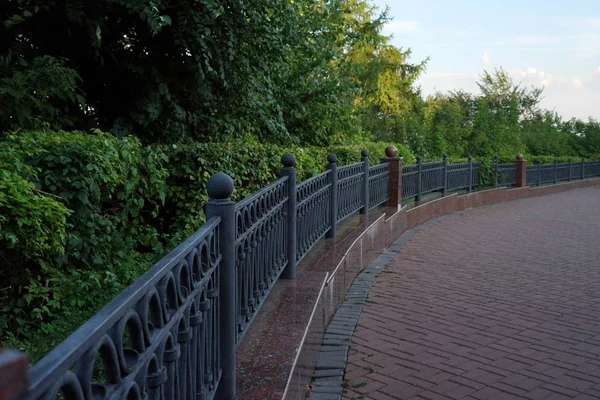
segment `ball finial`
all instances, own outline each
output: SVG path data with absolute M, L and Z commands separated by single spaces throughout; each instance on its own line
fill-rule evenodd
M 523 159 L 523 155 L 520 153 L 519 152 L 516 156 L 516 160 L 522 161 Z
M 469 162 L 470 161 L 472 161 L 472 157 L 470 154 L 468 157 Z
M 233 179 L 228 175 L 222 172 L 218 172 L 210 177 L 207 183 L 207 189 L 210 199 L 225 199 L 229 198 L 232 193 L 234 189 Z
M 294 167 L 296 163 L 296 161 L 295 157 L 292 153 L 288 152 L 284 154 L 283 154 L 281 158 L 281 163 L 282 163 L 284 167 Z
M 361 154 L 362 157 L 365 158 L 363 157 L 368 157 L 369 153 L 367 149 L 365 148 L 366 149 L 362 149 Z
M 333 153 L 332 153 L 327 156 L 328 163 L 332 164 L 337 162 L 337 156 Z
M 393 158 L 397 156 L 398 152 L 397 148 L 395 146 L 389 145 L 391 146 L 387 146 L 385 150 L 385 153 L 388 158 Z

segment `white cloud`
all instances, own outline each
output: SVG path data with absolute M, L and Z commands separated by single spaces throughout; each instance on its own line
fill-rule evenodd
M 490 65 L 490 61 L 489 54 L 487 51 L 484 51 L 482 58 L 482 63 L 483 61 L 484 66 L 488 67 Z
M 583 88 L 584 86 L 583 82 L 577 78 L 573 78 L 571 81 L 572 85 L 573 88 L 578 89 Z

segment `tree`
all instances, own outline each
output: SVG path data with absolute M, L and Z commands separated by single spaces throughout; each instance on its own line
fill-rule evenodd
M 515 84 L 507 72 L 500 68 L 491 73 L 485 70 L 480 77 L 480 81 L 477 83 L 483 97 L 485 97 L 490 104 L 492 113 L 497 112 L 502 108 L 506 113 L 511 106 L 511 101 L 515 100 L 518 114 L 523 118 L 527 118 L 532 116 L 537 112 L 543 89 L 534 87 L 524 88 L 519 84 Z

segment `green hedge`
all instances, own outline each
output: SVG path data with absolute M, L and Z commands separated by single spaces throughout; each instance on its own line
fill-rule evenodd
M 214 172 L 223 171 L 231 175 L 235 183 L 234 200 L 239 200 L 276 179 L 281 167 L 280 157 L 289 150 L 296 155 L 299 181 L 324 170 L 328 153 L 335 152 L 341 165 L 359 161 L 361 151 L 365 146 L 372 155 L 372 162 L 377 163 L 387 144 L 373 143 L 328 147 L 288 147 L 262 143 L 250 137 L 227 143 L 184 143 L 143 147 L 137 139 L 130 137 L 119 139 L 101 132 L 59 132 L 24 132 L 3 134 L 0 139 L 0 257 L 5 261 L 1 265 L 0 341 L 6 346 L 26 349 L 31 360 L 37 360 L 168 251 L 199 227 L 205 221 L 204 208 L 207 200 L 206 181 Z M 405 148 L 397 146 L 408 161 L 415 159 Z
M 339 166 L 359 162 L 363 147 L 369 150 L 371 164 L 377 164 L 388 143 L 372 142 L 323 147 L 305 146 L 284 146 L 260 142 L 251 137 L 225 143 L 184 143 L 144 146 L 135 137 L 118 138 L 99 132 L 9 132 L 0 137 L 0 234 L 0 275 L 2 283 L 0 295 L 0 340 L 4 346 L 24 348 L 32 361 L 39 358 L 161 257 L 205 222 L 204 208 L 207 200 L 206 183 L 211 174 L 222 171 L 233 177 L 235 188 L 233 199 L 238 201 L 278 178 L 281 156 L 288 151 L 296 155 L 299 182 L 325 170 L 328 153 L 336 153 Z M 395 144 L 406 164 L 415 163 L 415 157 L 403 146 Z M 482 176 L 487 176 L 491 159 L 478 157 L 483 164 Z M 552 163 L 555 157 L 537 156 L 528 158 Z M 449 157 L 450 162 L 463 162 L 467 159 Z M 500 162 L 511 162 L 511 157 L 501 157 Z

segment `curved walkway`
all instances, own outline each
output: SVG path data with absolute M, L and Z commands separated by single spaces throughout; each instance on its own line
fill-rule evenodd
M 345 376 L 344 398 L 397 399 L 557 399 L 568 398 L 585 399 L 600 398 L 600 188 L 585 188 L 551 195 L 505 203 L 465 212 L 418 231 L 374 282 L 352 339 Z

